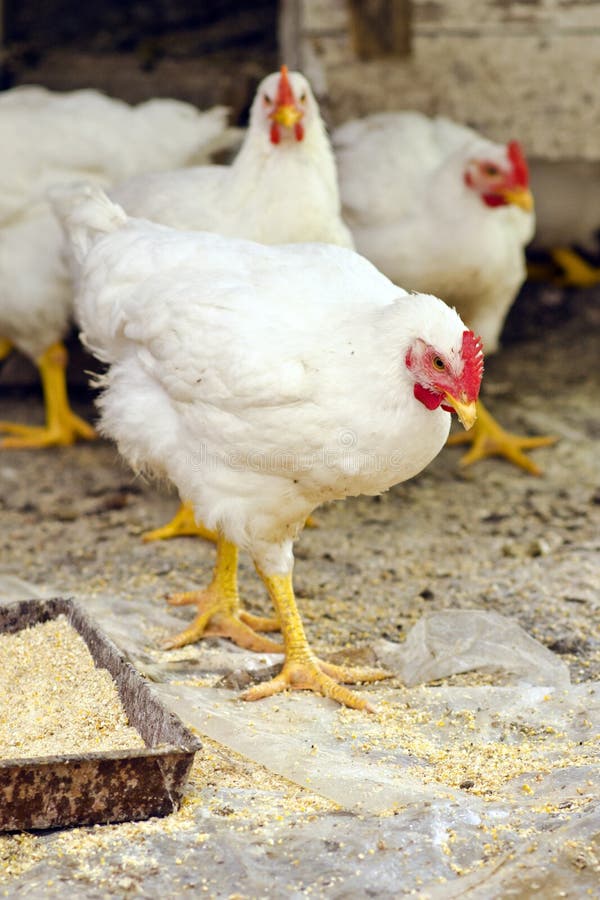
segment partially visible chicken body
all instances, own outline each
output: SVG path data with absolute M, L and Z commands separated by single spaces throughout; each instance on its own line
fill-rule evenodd
M 182 229 L 200 230 L 253 240 L 266 244 L 317 241 L 351 247 L 353 243 L 349 230 L 342 221 L 335 163 L 329 140 L 315 100 L 307 80 L 298 72 L 286 73 L 273 73 L 260 83 L 252 107 L 249 126 L 241 148 L 232 165 L 195 167 L 135 178 L 113 189 L 109 195 L 130 214 Z
M 277 610 L 286 650 L 283 670 L 274 680 L 249 689 L 244 698 L 255 699 L 289 688 L 311 689 L 356 708 L 370 708 L 367 700 L 337 683 L 382 678 L 382 672 L 334 666 L 320 661 L 309 647 L 296 606 L 292 586 L 293 542 L 309 513 L 325 500 L 380 492 L 418 473 L 438 453 L 448 436 L 451 408 L 471 425 L 482 372 L 481 344 L 448 306 L 432 296 L 409 296 L 358 255 L 343 248 L 313 244 L 270 247 L 211 234 L 182 232 L 126 216 L 103 196 L 90 193 L 65 199 L 61 212 L 81 266 L 77 310 L 86 343 L 109 366 L 100 403 L 102 431 L 116 440 L 121 452 L 134 468 L 170 479 L 193 504 L 196 514 L 219 534 L 217 565 L 203 617 L 206 623 L 236 608 L 235 545 L 248 550 Z
M 111 191 L 110 196 L 130 214 L 181 229 L 200 230 L 248 239 L 267 244 L 317 241 L 353 248 L 351 233 L 342 220 L 335 162 L 324 124 L 308 81 L 298 72 L 289 73 L 283 66 L 281 72 L 268 75 L 258 87 L 251 111 L 249 127 L 239 153 L 231 166 L 206 166 L 135 178 Z M 144 535 L 146 541 L 195 534 L 211 539 L 215 537 L 202 523 L 196 523 L 191 505 L 183 504 L 171 523 Z M 174 598 L 175 602 L 195 602 L 194 592 Z
M 203 149 L 211 151 L 226 134 L 226 109 L 219 107 L 202 114 L 188 104 L 170 100 L 155 100 L 133 107 L 90 90 L 56 94 L 39 87 L 21 87 L 0 94 L 0 126 L 3 134 L 0 144 L 0 359 L 15 347 L 37 364 L 42 381 L 46 406 L 46 425 L 38 428 L 0 421 L 0 431 L 13 435 L 0 441 L 0 447 L 35 447 L 71 443 L 78 438 L 93 438 L 94 430 L 71 411 L 68 403 L 65 379 L 66 351 L 61 343 L 68 330 L 72 312 L 72 289 L 67 268 L 62 256 L 63 235 L 47 201 L 46 190 L 58 184 L 83 179 L 105 186 L 138 173 L 203 159 Z
M 486 354 L 496 351 L 504 320 L 526 275 L 524 248 L 534 233 L 534 216 L 525 160 L 516 141 L 503 146 L 485 139 L 472 130 L 442 118 L 430 119 L 416 112 L 381 113 L 347 123 L 336 130 L 333 138 L 339 172 L 343 211 L 359 250 L 390 278 L 408 289 L 436 294 L 455 306 L 467 324 L 483 338 Z M 521 449 L 551 443 L 555 438 L 522 438 L 505 433 L 484 409 L 473 431 L 459 439 L 474 442 L 473 450 L 463 459 L 464 464 L 487 455 L 503 455 L 532 473 L 539 470 Z

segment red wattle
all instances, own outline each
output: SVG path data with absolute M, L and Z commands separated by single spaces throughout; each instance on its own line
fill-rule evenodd
M 278 144 L 280 141 L 280 132 L 278 123 L 272 123 L 270 131 L 270 139 L 273 144 Z
M 508 205 L 506 198 L 498 194 L 483 194 L 482 198 L 485 204 L 490 207 L 497 207 L 501 206 Z
M 415 383 L 414 388 L 414 397 L 420 402 L 429 410 L 433 410 L 439 407 L 444 396 L 428 389 L 418 383 Z
M 294 127 L 295 137 L 298 142 L 303 140 L 304 134 L 304 130 L 303 125 L 299 122 L 297 122 Z

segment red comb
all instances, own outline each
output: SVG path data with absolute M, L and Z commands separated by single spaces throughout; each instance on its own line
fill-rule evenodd
M 280 75 L 275 103 L 277 107 L 284 106 L 295 105 L 296 101 L 288 77 L 288 70 L 285 64 L 281 66 Z
M 510 141 L 507 145 L 507 151 L 508 157 L 512 165 L 514 178 L 516 184 L 524 188 L 528 187 L 529 181 L 529 177 L 528 166 L 519 142 L 517 141 Z
M 462 380 L 469 402 L 477 400 L 484 368 L 483 359 L 483 346 L 481 338 L 476 336 L 472 331 L 465 331 L 463 334 L 461 354 L 464 364 Z

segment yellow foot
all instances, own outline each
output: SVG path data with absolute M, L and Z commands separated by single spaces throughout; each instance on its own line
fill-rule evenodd
M 269 592 L 279 616 L 285 648 L 285 659 L 281 672 L 273 679 L 254 686 L 242 694 L 242 699 L 253 701 L 291 689 L 313 691 L 349 707 L 374 712 L 374 708 L 367 699 L 347 689 L 339 683 L 354 683 L 378 681 L 391 676 L 387 672 L 366 667 L 346 667 L 320 661 L 310 649 L 297 608 L 293 590 L 291 573 L 267 575 L 257 566 L 257 570 Z
M 552 260 L 561 268 L 562 274 L 557 280 L 560 285 L 585 288 L 594 286 L 600 283 L 600 267 L 593 266 L 589 263 L 575 251 L 568 248 L 557 248 L 551 251 Z
M 68 416 L 63 417 L 60 422 L 47 426 L 29 426 L 0 420 L 0 431 L 14 436 L 0 439 L 0 448 L 9 449 L 34 449 L 52 446 L 71 446 L 78 438 L 88 440 L 96 439 L 97 434 L 89 424 L 69 410 Z
M 332 699 L 343 705 L 360 710 L 375 712 L 375 707 L 365 698 L 344 687 L 340 683 L 359 683 L 379 681 L 391 677 L 391 673 L 366 667 L 351 667 L 339 666 L 323 662 L 310 654 L 302 659 L 288 658 L 279 674 L 269 681 L 253 686 L 241 695 L 244 700 L 252 701 L 264 698 L 289 689 L 302 690 L 310 690 Z
M 207 636 L 228 638 L 241 647 L 257 652 L 270 652 L 279 653 L 283 652 L 283 646 L 257 633 L 256 629 L 273 631 L 278 629 L 278 621 L 254 616 L 242 610 L 230 610 L 225 608 L 218 590 L 212 585 L 204 591 L 196 591 L 173 594 L 166 600 L 172 606 L 189 605 L 197 605 L 198 614 L 190 626 L 163 643 L 164 649 L 172 649 L 196 642 L 202 638 Z
M 172 520 L 166 525 L 160 528 L 144 533 L 142 539 L 146 542 L 169 539 L 181 536 L 199 536 L 213 543 L 217 542 L 217 533 L 206 528 L 202 523 L 197 525 L 192 505 L 188 503 L 182 503 L 178 511 Z
M 283 652 L 283 646 L 259 634 L 256 630 L 277 630 L 278 624 L 275 620 L 252 616 L 241 609 L 237 588 L 237 547 L 219 536 L 217 542 L 217 558 L 212 582 L 205 591 L 196 591 L 173 594 L 167 601 L 172 605 L 195 605 L 199 612 L 190 626 L 163 643 L 165 649 L 181 647 L 199 640 L 205 636 L 216 636 L 229 638 L 239 646 L 258 652 Z
M 0 422 L 0 431 L 13 435 L 0 441 L 0 448 L 10 449 L 23 448 L 41 448 L 51 446 L 70 446 L 79 438 L 92 441 L 97 435 L 93 428 L 71 410 L 68 399 L 65 374 L 67 362 L 67 352 L 62 344 L 56 343 L 48 348 L 36 362 L 39 371 L 43 389 L 46 412 L 46 426 L 30 426 L 7 422 Z
M 499 456 L 504 458 L 533 475 L 541 475 L 543 471 L 522 451 L 551 445 L 559 441 L 557 436 L 524 437 L 513 434 L 504 430 L 484 407 L 479 400 L 477 406 L 477 419 L 474 426 L 467 432 L 463 432 L 452 436 L 448 439 L 448 445 L 453 446 L 469 443 L 473 446 L 461 459 L 461 465 L 466 466 L 488 457 Z
M 304 523 L 306 528 L 316 529 L 320 527 L 319 521 L 313 515 L 309 515 Z

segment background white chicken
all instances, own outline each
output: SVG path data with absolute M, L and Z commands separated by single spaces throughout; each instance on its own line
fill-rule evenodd
M 131 215 L 144 217 L 176 228 L 209 231 L 271 244 L 312 240 L 352 247 L 352 236 L 342 220 L 335 162 L 329 139 L 310 85 L 301 73 L 288 71 L 283 65 L 281 71 L 267 76 L 259 85 L 251 108 L 249 124 L 241 149 L 230 166 L 189 167 L 181 170 L 137 177 L 113 189 L 109 195 Z
M 347 123 L 336 130 L 333 137 L 338 166 L 344 215 L 359 250 L 390 278 L 408 289 L 434 293 L 456 307 L 466 323 L 483 338 L 486 353 L 496 351 L 504 320 L 526 275 L 524 249 L 534 232 L 533 200 L 528 187 L 528 167 L 518 142 L 497 145 L 474 131 L 443 118 L 430 119 L 417 112 L 381 113 Z M 505 432 L 480 403 L 477 425 L 469 434 L 450 439 L 456 443 L 470 441 L 474 444 L 462 463 L 469 463 L 488 455 L 502 455 L 534 474 L 540 471 L 522 450 L 553 443 L 554 437 L 523 438 Z
M 334 246 L 304 244 L 272 247 L 205 233 L 178 231 L 143 220 L 129 219 L 97 189 L 64 196 L 58 204 L 81 268 L 76 306 L 86 344 L 108 366 L 100 402 L 102 431 L 116 440 L 120 450 L 133 467 L 171 480 L 193 504 L 196 514 L 219 533 L 216 571 L 194 625 L 170 642 L 171 647 L 199 639 L 213 619 L 237 621 L 239 604 L 235 579 L 237 546 L 248 550 L 275 605 L 284 639 L 285 659 L 279 676 L 246 692 L 245 699 L 257 699 L 291 687 L 314 690 L 355 708 L 369 708 L 369 702 L 337 683 L 382 678 L 380 672 L 321 663 L 309 647 L 295 603 L 292 584 L 293 542 L 309 513 L 323 501 L 361 493 L 376 494 L 418 473 L 441 450 L 450 429 L 450 409 L 456 410 L 467 428 L 473 421 L 483 366 L 481 344 L 449 307 L 435 297 L 407 295 L 355 252 Z M 352 453 L 340 436 L 353 434 Z
M 178 228 L 209 231 L 258 241 L 265 244 L 317 241 L 353 248 L 351 233 L 342 220 L 335 162 L 329 139 L 310 85 L 301 73 L 288 71 L 283 65 L 281 71 L 267 76 L 258 86 L 251 110 L 248 130 L 239 153 L 231 166 L 206 166 L 137 177 L 111 191 L 111 195 L 130 215 L 143 217 Z M 192 507 L 184 503 L 170 524 L 145 534 L 145 540 L 164 539 L 180 535 L 198 534 L 213 538 L 204 526 L 195 522 Z
M 11 435 L 0 441 L 2 447 L 35 447 L 71 443 L 79 437 L 92 438 L 94 430 L 72 412 L 68 403 L 65 379 L 66 351 L 62 343 L 69 326 L 72 308 L 72 289 L 62 254 L 62 233 L 44 195 L 51 186 L 83 178 L 105 186 L 141 172 L 194 162 L 227 142 L 226 109 L 219 106 L 203 114 L 187 103 L 158 99 L 133 107 L 90 90 L 59 94 L 31 85 L 0 93 L 0 344 L 0 359 L 16 348 L 30 358 L 39 369 L 45 397 L 46 425 L 38 428 L 0 421 L 0 430 Z

